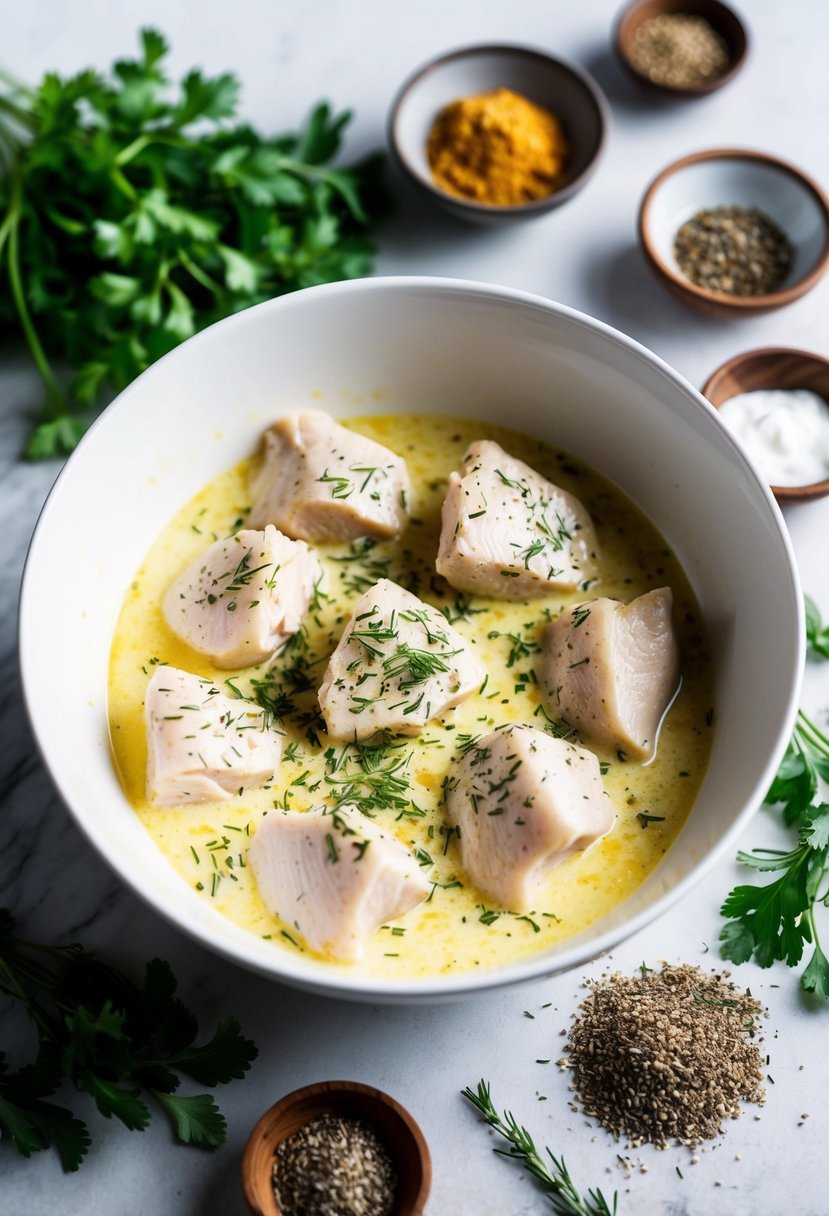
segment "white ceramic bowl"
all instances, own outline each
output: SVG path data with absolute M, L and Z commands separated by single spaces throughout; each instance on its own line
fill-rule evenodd
M 829 265 L 829 202 L 818 185 L 793 165 L 761 152 L 732 149 L 714 149 L 686 156 L 668 166 L 653 181 L 644 196 L 639 215 L 639 232 L 646 257 L 660 281 L 678 298 L 705 312 L 727 317 L 750 316 L 774 310 L 796 300 L 815 285 Z M 758 208 L 786 234 L 794 253 L 786 279 L 775 291 L 762 295 L 741 297 L 709 291 L 691 282 L 681 271 L 674 253 L 674 241 L 679 228 L 698 212 L 724 206 L 738 206 L 745 209 Z
M 389 125 L 389 142 L 398 162 L 415 185 L 456 218 L 482 224 L 505 224 L 541 216 L 567 202 L 584 186 L 596 166 L 602 150 L 608 118 L 608 106 L 596 81 L 582 68 L 529 47 L 498 44 L 463 48 L 443 54 L 417 70 L 403 85 L 393 105 Z M 517 206 L 488 206 L 447 193 L 434 183 L 425 150 L 432 127 L 442 109 L 453 101 L 503 87 L 510 89 L 560 117 L 573 151 L 563 186 L 541 200 Z
M 575 967 L 639 929 L 689 889 L 733 841 L 767 789 L 792 726 L 803 658 L 801 601 L 791 549 L 778 507 L 709 403 L 654 355 L 604 324 L 540 298 L 490 286 L 450 280 L 380 278 L 314 288 L 264 304 L 222 322 L 170 353 L 132 384 L 94 425 L 56 482 L 34 534 L 21 591 L 20 648 L 26 701 L 39 748 L 69 808 L 97 850 L 150 905 L 202 944 L 260 972 L 310 990 L 374 1000 L 411 1001 L 465 994 Z M 618 484 L 660 528 L 689 575 L 707 621 L 716 661 L 716 730 L 710 767 L 690 819 L 662 863 L 631 898 L 584 933 L 547 953 L 492 971 L 401 981 L 366 980 L 281 950 L 230 923 L 195 894 L 158 852 L 122 793 L 110 756 L 106 711 L 108 651 L 120 603 L 143 557 L 170 517 L 213 477 L 252 451 L 262 429 L 283 411 L 311 404 L 341 415 L 395 410 L 456 413 L 504 423 L 568 449 Z

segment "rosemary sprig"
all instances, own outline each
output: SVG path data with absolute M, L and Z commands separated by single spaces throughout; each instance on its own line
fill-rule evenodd
M 570 1176 L 563 1159 L 555 1156 L 549 1148 L 545 1149 L 549 1163 L 536 1147 L 528 1130 L 518 1124 L 512 1113 L 506 1110 L 501 1116 L 492 1103 L 489 1083 L 481 1079 L 475 1091 L 467 1087 L 461 1093 L 478 1111 L 486 1123 L 507 1142 L 509 1147 L 493 1149 L 496 1153 L 523 1162 L 524 1166 L 541 1185 L 552 1206 L 555 1216 L 617 1216 L 617 1196 L 615 1192 L 610 1205 L 600 1190 L 589 1190 L 586 1197 L 582 1196 Z

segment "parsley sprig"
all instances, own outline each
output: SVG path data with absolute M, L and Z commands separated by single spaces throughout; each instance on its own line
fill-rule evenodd
M 546 1156 L 538 1150 L 530 1134 L 508 1110 L 500 1115 L 492 1102 L 489 1083 L 481 1079 L 475 1091 L 467 1087 L 461 1093 L 478 1111 L 486 1123 L 507 1142 L 508 1147 L 493 1149 L 496 1153 L 521 1162 L 529 1172 L 541 1185 L 550 1202 L 555 1216 L 615 1216 L 617 1209 L 617 1195 L 609 1204 L 600 1190 L 589 1190 L 586 1196 L 582 1196 L 572 1179 L 563 1159 L 555 1156 L 549 1148 L 545 1149 Z
M 822 658 L 829 658 L 829 625 L 824 625 L 820 611 L 816 604 L 809 596 L 805 596 L 806 635 L 808 651 L 815 657 Z
M 797 830 L 795 846 L 788 850 L 760 848 L 738 853 L 737 861 L 761 873 L 776 875 L 765 885 L 743 884 L 732 889 L 720 909 L 727 922 L 720 934 L 722 955 L 738 964 L 753 958 L 761 967 L 769 967 L 776 961 L 784 961 L 792 968 L 801 962 L 806 944 L 813 946 L 811 957 L 799 980 L 803 989 L 820 999 L 829 1001 L 829 962 L 818 937 L 817 915 L 821 906 L 829 906 L 829 804 L 821 798 L 821 781 L 829 781 L 829 737 L 800 709 L 792 738 L 764 802 L 779 809 L 785 824 Z M 808 650 L 814 657 L 829 657 L 829 628 L 823 627 L 819 611 L 812 601 L 806 596 L 806 625 Z
M 180 1142 L 213 1148 L 225 1140 L 227 1124 L 211 1094 L 177 1094 L 182 1075 L 208 1088 L 245 1076 L 258 1052 L 253 1043 L 242 1036 L 238 1022 L 232 1017 L 220 1023 L 210 1041 L 196 1044 L 198 1025 L 192 1012 L 175 996 L 177 984 L 168 964 L 159 958 L 149 961 L 141 988 L 116 969 L 96 959 L 80 945 L 48 946 L 26 941 L 15 933 L 15 923 L 7 910 L 0 910 L 0 993 L 22 1003 L 36 1030 L 38 1043 L 35 1061 L 11 1073 L 4 1054 L 0 1052 L 0 1130 L 25 1158 L 52 1145 L 67 1171 L 77 1170 L 92 1143 L 86 1124 L 67 1108 L 49 1100 L 66 1081 L 90 1096 L 101 1115 L 118 1118 L 129 1130 L 144 1130 L 152 1119 L 148 1099 L 167 1114 Z
M 763 968 L 779 960 L 794 968 L 801 961 L 806 943 L 814 945 L 811 959 L 801 977 L 801 987 L 825 1000 L 829 1000 L 829 963 L 819 942 L 815 913 L 819 906 L 829 904 L 829 803 L 819 801 L 819 777 L 829 777 L 829 740 L 803 712 L 799 711 L 795 732 L 765 801 L 780 807 L 785 823 L 798 828 L 797 844 L 790 851 L 759 848 L 736 855 L 739 862 L 759 872 L 778 875 L 767 885 L 739 885 L 730 892 L 720 910 L 728 920 L 720 935 L 723 956 L 738 964 L 753 958 Z
M 255 303 L 301 287 L 367 274 L 374 249 L 364 235 L 381 202 L 376 157 L 348 167 L 330 167 L 351 114 L 333 114 L 325 102 L 315 108 L 300 133 L 270 138 L 235 120 L 239 82 L 229 73 L 212 78 L 192 69 L 175 89 L 164 72 L 168 47 L 161 33 L 145 28 L 140 35 L 140 57 L 116 61 L 108 78 L 88 69 L 65 79 L 51 72 L 33 89 L 0 72 L 0 322 L 21 330 L 45 386 L 45 409 L 26 451 L 34 459 L 71 451 L 88 424 L 89 413 L 107 391 L 121 389 L 152 362 L 205 325 Z M 70 365 L 75 374 L 66 391 L 54 363 Z

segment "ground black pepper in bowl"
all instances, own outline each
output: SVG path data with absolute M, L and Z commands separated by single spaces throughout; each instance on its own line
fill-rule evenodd
M 691 1147 L 720 1134 L 725 1119 L 739 1117 L 742 1102 L 764 1103 L 763 1063 L 758 1032 L 762 1006 L 748 993 L 740 992 L 721 975 L 706 973 L 691 965 L 665 966 L 659 972 L 643 968 L 640 974 L 629 978 L 617 973 L 592 985 L 574 1020 L 568 1039 L 568 1053 L 559 1065 L 572 1068 L 574 1088 L 586 1114 L 596 1118 L 616 1136 L 626 1136 L 633 1148 L 648 1142 L 664 1148 L 671 1140 Z
M 679 228 L 674 241 L 674 254 L 680 269 L 692 283 L 707 290 L 738 296 L 755 296 L 767 294 L 778 289 L 788 274 L 792 259 L 792 247 L 784 232 L 759 209 L 734 206 L 723 206 L 708 210 L 701 210 Z
M 273 1169 L 274 1192 L 281 1216 L 389 1216 L 393 1208 L 397 1187 L 397 1177 L 388 1151 L 371 1126 L 365 1120 L 325 1114 L 310 1121 L 280 1143 L 274 1156 Z

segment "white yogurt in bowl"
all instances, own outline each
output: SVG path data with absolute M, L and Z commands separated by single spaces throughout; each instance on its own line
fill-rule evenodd
M 774 486 L 806 486 L 825 480 L 829 475 L 829 404 L 817 393 L 803 389 L 758 389 L 734 395 L 720 406 L 720 415 L 767 481 Z

